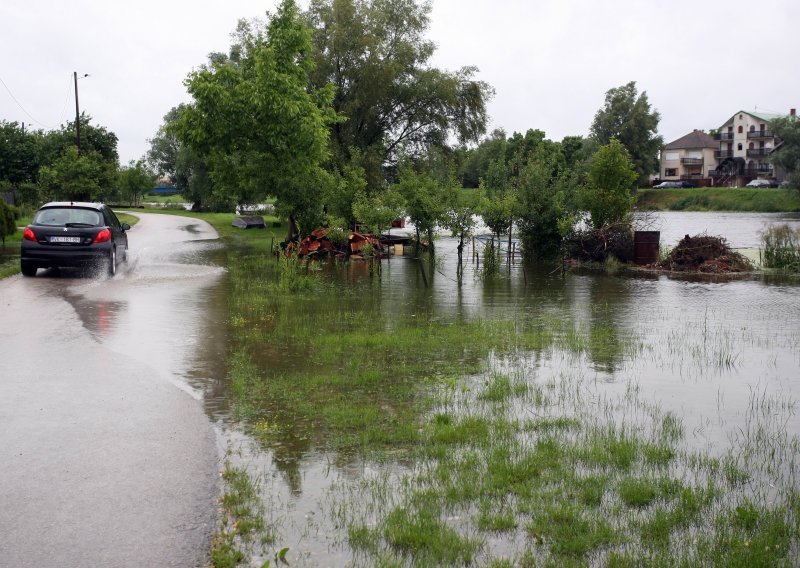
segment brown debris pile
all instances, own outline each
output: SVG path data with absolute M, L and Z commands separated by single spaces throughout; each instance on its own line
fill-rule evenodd
M 300 257 L 319 258 L 332 255 L 342 258 L 362 259 L 366 256 L 380 256 L 383 251 L 383 247 L 379 240 L 372 235 L 352 232 L 341 238 L 331 239 L 331 232 L 336 229 L 324 228 L 317 228 L 299 242 L 291 247 Z
M 670 252 L 666 260 L 659 263 L 659 267 L 667 270 L 683 272 L 720 273 L 745 272 L 754 270 L 753 264 L 745 257 L 729 247 L 724 237 L 697 235 L 693 237 L 686 235 Z

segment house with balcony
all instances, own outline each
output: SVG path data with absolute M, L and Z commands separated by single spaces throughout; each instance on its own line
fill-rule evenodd
M 769 155 L 782 143 L 769 128 L 769 121 L 785 115 L 766 113 L 755 111 L 739 111 L 721 126 L 714 138 L 719 143 L 714 155 L 718 164 L 710 173 L 714 186 L 743 186 L 754 179 L 776 179 L 776 172 L 769 160 Z M 790 109 L 790 116 L 796 116 L 796 109 Z
M 715 153 L 719 148 L 719 142 L 701 130 L 694 131 L 666 145 L 661 151 L 660 180 L 665 181 L 690 181 L 696 185 L 707 185 L 711 182 L 709 172 L 717 167 Z

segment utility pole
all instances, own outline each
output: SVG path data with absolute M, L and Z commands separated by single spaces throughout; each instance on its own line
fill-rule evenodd
M 73 71 L 74 80 L 75 100 L 76 118 L 75 122 L 76 130 L 76 144 L 79 155 L 80 153 L 80 122 L 79 103 L 78 99 L 77 72 Z M 88 74 L 84 74 L 81 78 L 89 76 Z
M 77 76 L 77 72 L 74 72 L 75 105 L 76 111 L 76 119 L 75 123 L 76 129 L 76 144 L 79 155 L 80 153 L 80 123 L 79 106 L 78 97 Z

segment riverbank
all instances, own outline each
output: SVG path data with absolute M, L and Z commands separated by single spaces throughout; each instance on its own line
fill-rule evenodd
M 800 212 L 800 193 L 796 190 L 761 188 L 757 189 L 743 188 L 687 188 L 685 189 L 639 189 L 637 196 L 636 208 L 641 211 L 716 211 L 739 212 Z

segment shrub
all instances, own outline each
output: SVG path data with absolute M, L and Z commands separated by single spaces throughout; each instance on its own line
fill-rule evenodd
M 800 272 L 800 229 L 794 229 L 786 224 L 776 226 L 770 226 L 762 235 L 763 252 L 761 254 L 762 265 L 766 268 L 771 268 L 794 272 Z
M 16 221 L 19 217 L 19 212 L 17 208 L 8 204 L 4 201 L 0 199 L 0 238 L 5 246 L 5 237 L 13 235 L 16 231 Z

